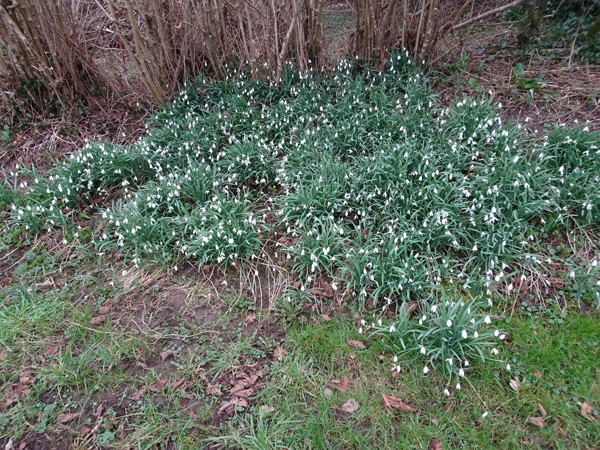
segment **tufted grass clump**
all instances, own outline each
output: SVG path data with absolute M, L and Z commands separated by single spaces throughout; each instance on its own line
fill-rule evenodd
M 395 307 L 408 300 L 422 299 L 439 286 L 454 283 L 480 294 L 511 287 L 511 277 L 526 277 L 540 270 L 539 241 L 544 236 L 580 225 L 595 234 L 600 224 L 600 135 L 583 128 L 559 127 L 542 138 L 530 135 L 517 124 L 504 122 L 493 97 L 459 98 L 444 107 L 421 72 L 404 53 L 394 54 L 382 72 L 353 61 L 344 61 L 330 73 L 314 70 L 299 72 L 288 65 L 278 86 L 253 78 L 246 72 L 232 70 L 223 81 L 196 80 L 150 120 L 146 134 L 130 146 L 93 142 L 40 177 L 33 167 L 18 173 L 20 195 L 1 195 L 11 201 L 11 222 L 34 233 L 61 227 L 69 235 L 75 217 L 86 211 L 96 212 L 100 223 L 93 237 L 99 251 L 111 249 L 138 266 L 145 261 L 173 265 L 186 258 L 205 264 L 233 264 L 256 257 L 265 247 L 266 239 L 284 236 L 291 244 L 283 245 L 289 268 L 308 293 L 319 275 L 326 275 L 356 306 Z

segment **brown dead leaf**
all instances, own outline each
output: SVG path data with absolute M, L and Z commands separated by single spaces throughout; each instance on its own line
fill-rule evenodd
M 520 392 L 519 391 L 521 384 L 518 379 L 511 379 L 509 383 L 510 387 L 516 392 Z
M 589 403 L 585 402 L 583 403 L 582 403 L 580 412 L 586 419 L 592 422 L 596 422 L 596 418 L 593 415 L 593 409 L 592 407 Z
M 207 394 L 220 396 L 221 395 L 221 391 L 219 386 L 217 385 L 208 385 L 205 390 L 205 391 Z
M 349 355 L 347 358 L 348 364 L 351 370 L 353 370 L 357 372 L 361 372 L 360 371 L 357 361 L 357 356 L 355 355 Z
M 71 421 L 80 415 L 80 413 L 71 413 L 69 414 L 59 414 L 57 417 L 57 421 L 62 424 L 65 424 Z
M 358 402 L 353 398 L 348 399 L 340 408 L 343 411 L 351 414 L 358 410 L 359 406 Z
M 326 321 L 326 323 L 331 321 L 332 320 L 330 316 L 326 314 L 321 314 L 321 318 L 322 318 L 325 323 Z
M 364 343 L 360 341 L 349 339 L 346 341 L 347 345 L 357 349 L 362 350 L 366 349 L 366 347 Z
M 340 392 L 344 393 L 348 391 L 349 387 L 349 378 L 345 376 L 340 380 L 334 380 L 330 381 L 329 386 L 330 386 Z
M 557 423 L 554 428 L 554 430 L 557 436 L 560 438 L 564 439 L 568 437 L 568 435 Z
M 436 426 L 439 426 L 439 421 L 437 419 L 433 418 L 432 420 L 431 418 L 431 422 Z
M 432 440 L 428 448 L 430 450 L 443 450 L 443 444 L 441 440 Z
M 142 388 L 138 390 L 130 397 L 132 399 L 130 400 L 136 401 L 140 400 L 142 396 L 146 393 L 147 390 L 146 387 L 142 387 Z
M 99 309 L 99 313 L 103 315 L 110 311 L 111 307 L 112 309 L 112 304 L 110 301 L 106 301 Z
M 235 406 L 244 408 L 248 406 L 248 402 L 243 398 L 235 398 L 228 401 L 223 401 L 217 413 L 218 414 L 220 414 L 230 409 L 237 407 Z
M 58 354 L 59 350 L 59 346 L 57 345 L 48 345 L 43 349 L 42 354 L 42 356 L 45 357 Z
M 446 412 L 450 411 L 453 407 L 453 402 L 451 402 L 444 405 L 443 406 L 443 410 Z
M 170 356 L 175 355 L 178 353 L 177 351 L 173 350 L 165 350 L 167 351 L 160 352 L 161 360 L 164 361 Z
M 311 324 L 315 326 L 319 325 L 319 322 L 317 318 L 313 316 L 310 317 Z
M 36 283 L 35 285 L 38 291 L 45 293 L 51 290 L 55 285 L 54 280 L 50 278 L 51 279 L 49 279 L 42 283 Z
M 534 376 L 538 378 L 541 378 L 542 376 L 541 372 L 538 370 L 537 370 L 533 373 L 533 377 Z
M 262 405 L 260 409 L 260 412 L 264 414 L 269 414 L 275 411 L 275 408 L 271 406 L 267 405 Z
M 255 322 L 257 317 L 256 314 L 249 314 L 248 316 L 247 314 L 245 321 L 247 325 L 251 324 Z
M 401 399 L 388 395 L 381 393 L 384 404 L 387 410 L 392 410 L 396 409 L 402 412 L 413 412 L 414 410 L 413 408 L 405 404 Z
M 0 352 L 0 361 L 4 360 L 8 355 L 8 351 L 6 349 L 1 351 Z
M 544 408 L 540 403 L 538 406 L 539 411 L 543 418 L 544 418 L 548 415 L 547 414 Z
M 287 353 L 286 349 L 282 347 L 278 347 L 274 350 L 273 355 L 273 361 L 281 361 L 286 357 Z
M 3 409 L 5 409 L 9 407 L 14 401 L 19 396 L 15 393 L 12 393 L 14 394 L 9 395 L 2 404 Z
M 91 325 L 98 325 L 102 324 L 105 320 L 106 319 L 105 316 L 96 316 L 91 319 L 90 322 Z
M 415 312 L 418 306 L 418 302 L 406 302 L 402 304 L 401 308 L 405 311 L 407 316 L 409 316 L 414 312 Z
M 147 388 L 153 392 L 160 392 L 164 387 L 167 383 L 168 381 L 167 377 L 149 385 Z
M 531 417 L 530 419 L 529 417 L 529 422 L 534 425 L 540 428 L 543 428 L 544 426 L 544 417 Z
M 252 388 L 248 388 L 246 389 L 236 390 L 235 392 L 231 392 L 232 395 L 237 397 L 246 398 L 252 396 L 254 392 L 254 389 Z
M 332 397 L 333 393 L 331 389 L 327 388 L 326 387 L 323 391 L 324 396 L 328 399 Z
M 390 374 L 392 379 L 396 379 L 400 374 L 400 372 L 397 368 L 393 368 L 392 370 L 391 368 Z
M 179 388 L 185 381 L 185 378 L 181 378 L 181 379 L 175 381 L 175 383 L 173 385 L 173 390 L 175 390 Z
M 312 289 L 311 289 L 310 293 L 316 296 L 327 299 L 333 297 L 333 293 L 331 292 L 326 291 L 325 289 L 318 288 L 314 288 Z
M 483 422 L 480 418 L 473 426 L 473 429 L 477 430 L 480 429 L 483 424 Z
M 99 404 L 96 409 L 95 412 L 95 417 L 99 419 L 101 418 L 101 416 L 105 409 L 103 404 Z

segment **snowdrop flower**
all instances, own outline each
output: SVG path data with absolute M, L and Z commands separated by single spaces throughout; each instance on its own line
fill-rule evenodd
M 423 371 L 424 374 L 426 374 L 431 370 L 426 366 L 424 366 Z
M 458 375 L 461 377 L 464 377 L 465 375 L 465 373 L 463 369 L 461 369 L 463 368 L 459 369 Z
M 482 418 L 483 418 L 487 417 L 488 413 L 487 411 L 482 414 Z
M 445 395 L 449 397 L 450 395 L 450 393 L 448 389 L 445 389 L 444 392 Z
M 467 339 L 468 335 L 467 331 L 465 330 L 463 330 L 461 334 L 461 335 L 463 339 Z
M 494 347 L 491 351 L 492 354 L 494 355 L 498 355 L 499 353 L 499 351 L 495 348 Z
M 511 369 L 511 368 L 510 364 L 508 364 L 507 363 L 506 368 L 509 372 Z
M 489 316 L 487 316 L 484 318 L 484 322 L 487 324 L 491 324 L 491 320 Z
M 460 383 L 457 383 L 456 385 L 456 389 L 459 390 L 461 389 L 461 387 Z
M 446 323 L 448 327 L 451 327 L 452 326 L 452 322 L 450 319 L 446 321 L 448 322 Z

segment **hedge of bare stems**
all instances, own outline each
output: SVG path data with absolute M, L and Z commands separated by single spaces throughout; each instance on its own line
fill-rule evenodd
M 185 81 L 201 73 L 218 77 L 224 76 L 228 65 L 247 64 L 256 76 L 280 78 L 286 60 L 305 70 L 311 64 L 326 64 L 327 41 L 323 33 L 323 12 L 327 0 L 21 0 L 0 0 L 0 100 L 5 106 L 18 92 L 31 98 L 52 98 L 67 102 L 80 95 L 92 102 L 101 93 L 110 99 L 162 102 Z M 417 62 L 430 61 L 438 55 L 440 42 L 463 23 L 471 23 L 481 10 L 473 0 L 349 0 L 346 4 L 354 10 L 355 26 L 350 38 L 351 54 L 367 60 L 384 61 L 389 48 L 407 48 Z

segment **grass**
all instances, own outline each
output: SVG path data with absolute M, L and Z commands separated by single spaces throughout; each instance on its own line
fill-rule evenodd
M 332 73 L 301 73 L 289 68 L 277 87 L 234 71 L 222 82 L 196 81 L 149 121 L 147 134 L 131 145 L 92 143 L 41 174 L 34 168 L 21 168 L 0 191 L 0 206 L 5 206 L 0 266 L 9 276 L 0 280 L 0 443 L 39 441 L 47 447 L 78 447 L 386 448 L 429 447 L 435 440 L 449 446 L 485 448 L 533 446 L 584 449 L 598 444 L 598 410 L 587 419 L 580 411 L 584 403 L 599 408 L 598 366 L 600 334 L 597 328 L 599 191 L 599 133 L 558 127 L 539 140 L 516 124 L 503 122 L 493 98 L 456 99 L 444 107 L 418 69 L 403 55 L 395 55 L 384 72 L 376 72 L 356 61 L 343 63 Z M 382 393 L 402 399 L 413 411 L 386 410 Z M 349 379 L 348 390 L 326 392 L 331 380 Z M 528 420 L 541 414 L 538 404 L 546 410 L 543 429 Z M 352 398 L 359 404 L 353 413 L 341 409 Z M 413 318 L 402 312 L 412 304 L 418 308 Z M 548 280 L 553 292 L 538 287 Z

